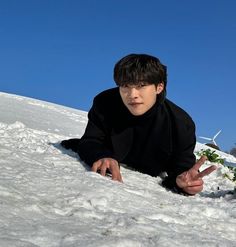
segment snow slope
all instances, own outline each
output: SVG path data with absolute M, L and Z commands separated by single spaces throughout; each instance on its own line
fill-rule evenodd
M 121 167 L 124 184 L 113 181 L 108 177 L 103 177 L 98 174 L 90 172 L 88 167 L 80 161 L 75 153 L 62 149 L 58 143 L 63 139 L 82 135 L 87 121 L 86 112 L 81 111 L 45 102 L 19 96 L 0 93 L 0 134 L 1 138 L 0 147 L 0 247 L 56 247 L 60 246 L 67 247 L 78 246 L 93 247 L 101 246 L 105 247 L 172 246 L 236 246 L 236 196 L 232 192 L 235 185 L 232 181 L 223 177 L 223 173 L 229 173 L 228 169 L 220 166 L 216 172 L 205 178 L 205 187 L 203 192 L 193 197 L 186 197 L 167 191 L 160 185 L 161 179 L 152 177 Z M 232 157 L 223 153 L 224 157 L 229 160 L 234 161 Z M 201 149 L 202 145 L 198 144 L 196 148 Z

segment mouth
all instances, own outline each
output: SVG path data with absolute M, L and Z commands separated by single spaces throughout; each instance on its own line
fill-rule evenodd
M 129 106 L 132 108 L 136 108 L 140 106 L 141 104 L 142 103 L 138 103 L 134 102 L 135 103 L 129 103 Z
M 130 102 L 132 103 L 128 103 L 128 106 L 131 107 L 129 108 L 134 110 L 139 109 L 142 104 L 143 103 L 134 102 Z
M 128 103 L 128 105 L 133 106 L 137 106 L 142 104 L 143 103 L 135 102 L 132 102 Z

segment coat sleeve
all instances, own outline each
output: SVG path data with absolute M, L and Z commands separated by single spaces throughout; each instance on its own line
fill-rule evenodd
M 189 117 L 186 119 L 179 120 L 179 123 L 175 125 L 173 132 L 173 137 L 174 141 L 173 148 L 173 154 L 170 160 L 168 169 L 167 170 L 167 174 L 168 174 L 167 178 L 163 181 L 163 185 L 168 188 L 176 192 L 186 194 L 176 185 L 176 177 L 180 174 L 190 169 L 196 162 L 196 158 L 194 154 L 194 150 L 196 143 L 195 129 L 195 125 L 191 118 Z
M 88 114 L 88 122 L 84 134 L 81 138 L 78 144 L 76 152 L 77 152 L 82 160 L 90 166 L 92 166 L 94 162 L 102 158 L 115 158 L 112 151 L 112 147 L 110 139 L 108 124 L 106 120 L 106 115 L 97 102 L 95 97 L 93 105 Z

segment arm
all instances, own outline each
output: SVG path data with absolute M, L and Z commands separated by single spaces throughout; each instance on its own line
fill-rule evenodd
M 163 185 L 169 189 L 173 190 L 174 192 L 186 194 L 177 184 L 176 181 L 177 176 L 188 170 L 195 165 L 196 159 L 194 154 L 194 150 L 196 142 L 195 129 L 195 125 L 193 121 L 189 117 L 182 119 L 172 119 L 172 143 L 173 141 L 172 150 L 172 154 L 167 171 L 168 177 L 163 181 Z
M 96 172 L 100 172 L 101 175 L 105 176 L 108 169 L 111 174 L 113 179 L 122 182 L 122 178 L 120 172 L 120 168 L 117 160 L 112 151 L 112 147 L 110 139 L 109 125 L 107 122 L 106 115 L 99 107 L 95 97 L 94 103 L 91 109 L 88 114 L 88 123 L 84 134 L 80 140 L 77 146 L 77 151 L 81 159 L 85 161 L 89 165 L 92 167 L 92 171 Z
M 180 138 L 181 142 L 179 142 L 178 146 L 172 160 L 173 167 L 169 170 L 167 178 L 163 181 L 163 185 L 168 188 L 175 192 L 187 195 L 194 195 L 202 191 L 204 182 L 202 178 L 207 175 L 208 175 L 216 169 L 216 166 L 211 166 L 200 172 L 199 173 L 199 169 L 206 160 L 206 157 L 201 157 L 196 163 L 194 152 L 195 145 L 196 141 L 195 134 L 195 126 L 193 122 L 189 124 L 191 125 L 186 125 L 185 129 L 180 132 L 179 134 L 184 133 L 184 137 Z
M 77 147 L 77 151 L 81 159 L 85 161 L 90 167 L 95 162 L 100 159 L 108 157 L 116 159 L 113 154 L 112 149 L 110 138 L 109 124 L 107 123 L 107 119 L 106 113 L 102 110 L 102 106 L 100 106 L 95 97 L 93 105 L 88 114 L 88 122 L 86 127 L 85 132 L 81 138 Z
M 73 151 L 78 153 L 81 159 L 85 161 L 89 166 L 92 166 L 94 162 L 101 158 L 108 157 L 113 157 L 111 150 L 111 147 L 109 147 L 109 135 L 108 130 L 106 126 L 106 122 L 104 119 L 104 115 L 99 109 L 97 105 L 96 100 L 94 100 L 94 103 L 88 114 L 88 122 L 85 131 L 83 135 L 80 139 L 78 138 L 63 140 L 61 143 L 62 146 L 67 149 L 71 149 Z

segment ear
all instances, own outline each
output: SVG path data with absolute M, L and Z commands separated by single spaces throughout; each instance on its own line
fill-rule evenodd
M 164 84 L 165 83 L 161 82 L 157 84 L 156 89 L 156 93 L 159 94 L 164 90 Z

